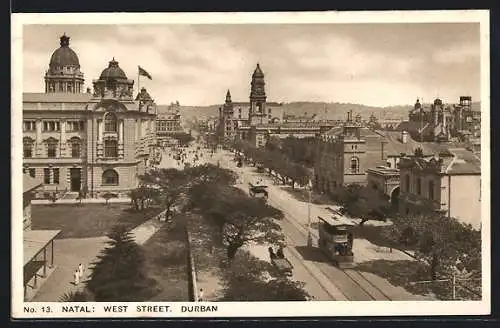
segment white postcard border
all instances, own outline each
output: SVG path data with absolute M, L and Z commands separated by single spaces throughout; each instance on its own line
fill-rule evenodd
M 370 316 L 393 315 L 481 315 L 490 313 L 491 282 L 490 259 L 490 153 L 484 149 L 490 150 L 490 79 L 489 50 L 489 12 L 485 10 L 455 11 L 407 11 L 361 12 L 257 13 L 75 13 L 53 14 L 12 14 L 12 70 L 11 134 L 12 188 L 12 290 L 12 318 L 67 318 L 96 317 L 117 318 L 134 317 L 138 318 L 187 317 L 251 317 L 282 316 L 286 317 L 303 316 Z M 329 302 L 263 302 L 171 303 L 71 303 L 94 308 L 93 312 L 87 313 L 69 312 L 63 313 L 62 307 L 70 303 L 41 303 L 23 302 L 22 273 L 22 256 L 17 256 L 23 252 L 22 233 L 22 211 L 22 162 L 22 102 L 23 84 L 22 35 L 23 25 L 42 24 L 240 24 L 306 24 L 389 23 L 428 23 L 475 22 L 480 23 L 481 53 L 481 129 L 482 201 L 482 291 L 483 297 L 481 301 L 426 301 L 410 302 L 402 301 L 380 302 L 362 302 L 362 306 L 348 302 L 335 301 Z M 170 306 L 171 312 L 136 312 L 137 305 L 157 305 Z M 217 312 L 182 312 L 182 306 L 217 306 Z M 131 311 L 119 313 L 108 313 L 104 311 L 104 305 L 128 305 Z M 51 312 L 44 312 L 43 308 L 49 307 Z

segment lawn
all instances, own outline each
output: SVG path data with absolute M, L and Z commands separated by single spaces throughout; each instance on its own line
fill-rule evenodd
M 83 238 L 103 236 L 116 224 L 123 224 L 132 229 L 161 212 L 160 207 L 152 207 L 140 212 L 133 211 L 130 205 L 126 204 L 111 204 L 107 206 L 103 204 L 86 204 L 80 205 L 64 204 L 58 205 L 32 205 L 32 229 L 35 230 L 39 229 L 62 230 L 62 232 L 58 237 L 59 239 L 66 238 Z
M 176 216 L 171 224 L 166 224 L 142 246 L 145 253 L 147 264 L 147 270 L 149 277 L 154 279 L 157 283 L 158 292 L 150 301 L 156 302 L 161 301 L 189 301 L 189 296 L 188 292 L 187 255 L 186 238 L 182 216 Z

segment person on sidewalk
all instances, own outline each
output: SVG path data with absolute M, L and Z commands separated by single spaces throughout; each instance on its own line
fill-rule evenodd
M 82 263 L 80 263 L 78 267 L 78 270 L 80 279 L 82 279 L 84 274 L 84 268 Z
M 76 269 L 74 273 L 74 285 L 77 286 L 79 285 L 80 279 L 80 275 L 78 269 Z
M 198 295 L 198 300 L 199 302 L 203 302 L 204 300 L 204 293 L 203 289 L 200 288 Z

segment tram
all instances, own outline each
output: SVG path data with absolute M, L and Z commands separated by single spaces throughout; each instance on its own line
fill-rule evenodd
M 354 259 L 353 248 L 353 243 L 354 239 L 352 230 L 355 224 L 348 220 L 340 216 L 334 216 L 328 218 L 318 217 L 320 221 L 318 246 L 326 255 L 330 259 L 339 267 L 342 268 L 352 267 Z

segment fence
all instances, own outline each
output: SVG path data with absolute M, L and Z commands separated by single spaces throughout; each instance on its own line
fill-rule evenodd
M 446 284 L 450 284 L 451 292 L 451 300 L 469 300 L 482 299 L 481 290 L 480 286 L 481 278 L 460 278 L 454 273 L 451 278 L 446 279 L 442 279 L 421 281 L 411 282 L 410 285 L 428 284 L 434 287 L 438 287 L 438 285 L 439 284 L 445 284 L 440 286 L 444 292 L 447 292 Z M 469 282 L 469 286 L 465 285 Z

